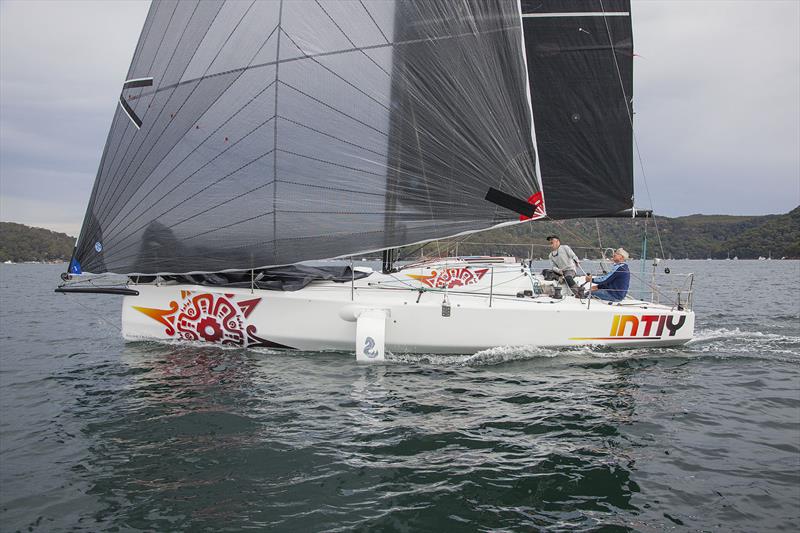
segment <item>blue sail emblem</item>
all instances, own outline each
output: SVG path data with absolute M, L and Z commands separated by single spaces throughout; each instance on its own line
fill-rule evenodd
M 74 258 L 70 262 L 69 266 L 68 271 L 71 274 L 82 274 L 82 269 L 80 264 L 78 260 Z

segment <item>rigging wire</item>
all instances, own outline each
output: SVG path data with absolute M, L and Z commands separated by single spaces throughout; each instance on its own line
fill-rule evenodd
M 597 233 L 598 241 L 601 251 L 603 248 L 600 229 L 599 222 L 599 221 L 596 217 L 595 222 Z
M 606 29 L 618 78 L 622 92 L 628 117 L 638 161 L 641 170 L 646 192 L 650 203 L 651 210 L 655 211 L 654 206 L 650 192 L 642 156 L 640 150 L 637 136 L 634 127 L 631 109 L 632 103 L 629 103 L 628 97 L 625 90 L 624 83 L 622 79 L 620 66 L 617 58 L 605 8 L 604 9 L 603 0 L 599 0 L 600 6 L 603 13 L 603 19 Z M 654 225 L 656 232 L 662 257 L 665 257 L 663 246 L 655 214 L 653 214 Z
M 594 250 L 598 250 L 602 257 L 603 250 L 602 246 L 598 247 L 591 242 L 587 236 L 583 236 L 576 231 L 570 228 L 562 221 L 553 219 L 548 216 L 544 217 L 556 225 L 559 229 L 565 232 L 577 241 L 587 243 L 591 245 L 583 248 L 589 248 Z
M 114 323 L 109 321 L 100 313 L 94 309 L 87 306 L 80 302 L 80 299 L 74 299 L 75 304 L 76 303 L 85 310 L 91 315 L 94 316 L 109 325 L 113 326 L 122 335 L 122 329 L 120 325 Z

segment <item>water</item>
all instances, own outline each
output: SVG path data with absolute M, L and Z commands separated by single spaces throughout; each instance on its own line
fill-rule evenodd
M 186 530 L 377 531 L 670 530 L 737 531 L 798 530 L 800 521 L 800 261 L 674 261 L 672 270 L 697 272 L 697 339 L 685 347 L 666 349 L 498 349 L 460 356 L 405 356 L 383 366 L 356 365 L 351 354 L 278 353 L 151 343 L 123 343 L 118 334 L 119 299 L 111 296 L 62 296 L 51 292 L 62 266 L 53 265 L 1 265 L 0 464 L 0 530 L 11 531 Z

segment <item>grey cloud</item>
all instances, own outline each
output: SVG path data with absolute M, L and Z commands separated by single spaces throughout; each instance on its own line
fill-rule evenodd
M 636 126 L 656 210 L 664 214 L 713 213 L 752 214 L 784 212 L 800 204 L 800 3 L 791 1 L 733 2 L 716 1 L 710 2 L 635 2 L 633 8 L 636 50 L 642 56 L 635 59 Z
M 35 1 L 0 1 L 0 218 L 54 229 L 77 235 L 89 197 L 108 128 L 116 106 L 116 98 L 128 67 L 150 2 L 132 1 L 97 2 Z

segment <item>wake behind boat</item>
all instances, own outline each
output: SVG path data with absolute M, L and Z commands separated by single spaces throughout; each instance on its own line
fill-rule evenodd
M 663 304 L 631 298 L 611 304 L 573 294 L 566 286 L 533 272 L 528 262 L 454 257 L 382 272 L 352 269 L 348 280 L 335 275 L 310 276 L 296 291 L 259 287 L 275 275 L 291 282 L 291 267 L 304 261 L 357 256 L 542 219 L 651 215 L 633 209 L 632 36 L 629 0 L 575 0 L 567 12 L 558 1 L 438 0 L 427 2 L 153 2 L 123 86 L 78 243 L 60 292 L 110 292 L 123 295 L 122 330 L 127 339 L 176 339 L 314 350 L 354 350 L 361 359 L 381 359 L 385 352 L 463 353 L 503 345 L 571 346 L 576 344 L 675 345 L 690 340 L 695 322 L 687 300 Z M 129 282 L 112 290 L 92 288 L 85 280 L 106 273 L 124 274 Z

